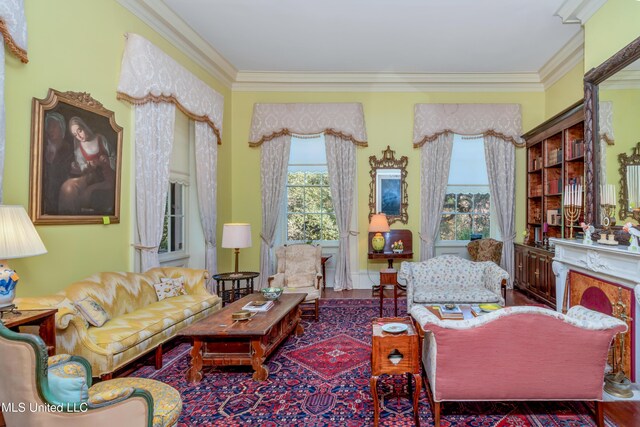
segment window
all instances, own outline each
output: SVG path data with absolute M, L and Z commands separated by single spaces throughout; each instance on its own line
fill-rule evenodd
M 484 151 L 484 141 L 482 137 L 472 138 L 455 135 L 453 145 L 447 190 L 441 218 L 439 239 L 443 241 L 470 240 L 472 233 L 485 237 L 491 237 L 491 203 Z
M 318 137 L 292 138 L 288 167 L 285 199 L 286 203 L 284 219 L 286 217 L 286 243 L 306 242 L 337 241 L 339 236 L 329 185 L 328 171 L 325 148 L 324 135 Z
M 168 254 L 178 252 L 184 252 L 185 248 L 185 243 L 184 238 L 185 234 L 185 224 L 186 224 L 184 211 L 185 201 L 185 186 L 179 183 L 171 182 L 167 199 L 161 242 L 159 248 L 159 254 Z

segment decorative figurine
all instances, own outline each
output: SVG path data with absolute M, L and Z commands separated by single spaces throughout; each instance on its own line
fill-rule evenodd
M 638 238 L 640 235 L 640 231 L 636 229 L 632 223 L 628 222 L 623 226 L 623 230 L 631 235 L 630 241 L 630 245 L 628 250 L 632 252 L 639 252 L 640 248 L 638 244 Z
M 591 237 L 592 234 L 595 230 L 593 226 L 592 225 L 581 222 L 580 225 L 582 228 L 584 233 L 583 244 L 589 245 L 593 245 L 593 241 Z

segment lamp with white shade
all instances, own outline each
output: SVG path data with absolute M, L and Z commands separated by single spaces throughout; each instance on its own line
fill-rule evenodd
M 385 245 L 385 237 L 380 233 L 385 233 L 390 231 L 390 228 L 386 214 L 382 213 L 373 214 L 370 221 L 368 231 L 371 232 L 376 233 L 372 238 L 371 242 L 372 248 L 375 252 L 383 252 Z
M 19 278 L 15 271 L 10 268 L 6 260 L 10 259 L 27 257 L 45 254 L 47 251 L 34 226 L 23 207 L 21 206 L 0 205 L 0 311 L 10 310 L 14 308 L 13 301 L 15 297 L 15 291 Z
M 239 252 L 240 248 L 247 248 L 252 246 L 251 233 L 251 226 L 247 223 L 228 223 L 223 225 L 222 246 L 224 248 L 233 248 L 235 255 L 235 274 L 238 274 L 238 268 Z

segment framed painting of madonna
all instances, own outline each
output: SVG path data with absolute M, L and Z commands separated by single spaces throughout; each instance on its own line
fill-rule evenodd
M 85 92 L 60 92 L 50 89 L 45 99 L 33 98 L 32 109 L 30 178 L 30 215 L 34 224 L 85 224 L 98 223 L 103 224 L 118 223 L 120 219 L 120 185 L 122 142 L 122 128 L 116 124 L 114 114 Z

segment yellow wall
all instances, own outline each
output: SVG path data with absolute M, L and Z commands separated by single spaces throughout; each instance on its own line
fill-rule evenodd
M 369 184 L 370 180 L 368 158 L 372 155 L 379 157 L 388 144 L 396 151 L 396 158 L 405 155 L 409 157 L 408 172 L 409 221 L 406 225 L 395 223 L 392 228 L 408 228 L 414 232 L 414 251 L 419 250 L 420 198 L 420 151 L 412 148 L 413 130 L 413 111 L 415 103 L 518 103 L 522 105 L 523 129 L 530 129 L 544 120 L 544 96 L 543 92 L 531 93 L 392 93 L 382 92 L 360 93 L 302 93 L 280 92 L 234 92 L 232 112 L 233 119 L 232 190 L 232 216 L 234 221 L 245 221 L 253 224 L 254 242 L 258 242 L 261 220 L 260 177 L 260 149 L 248 147 L 248 140 L 253 103 L 316 102 L 358 102 L 363 103 L 369 147 L 357 149 L 358 232 L 358 252 L 360 268 L 366 268 Z M 524 229 L 525 184 L 519 173 L 516 184 L 517 192 L 516 230 Z M 254 270 L 259 268 L 259 244 L 254 244 L 252 248 L 242 250 L 242 267 Z M 516 170 L 524 170 L 525 154 L 523 149 L 518 149 Z
M 583 80 L 583 63 L 579 63 L 545 91 L 545 118 L 550 118 L 557 114 L 584 97 Z
M 219 181 L 227 181 L 230 175 L 231 105 L 230 92 L 151 29 L 114 1 L 67 0 L 60 2 L 45 0 L 31 0 L 24 3 L 28 29 L 28 51 L 30 62 L 25 65 L 7 54 L 5 87 L 7 138 L 4 183 L 5 195 L 3 203 L 23 205 L 27 209 L 29 200 L 29 170 L 31 111 L 32 97 L 44 98 L 49 88 L 64 91 L 88 92 L 108 109 L 114 111 L 117 123 L 124 128 L 122 168 L 121 224 L 107 225 L 40 226 L 36 227 L 49 252 L 45 255 L 12 261 L 11 265 L 18 271 L 22 279 L 18 289 L 18 296 L 40 295 L 56 292 L 72 282 L 99 271 L 124 271 L 133 269 L 133 253 L 131 247 L 133 232 L 132 207 L 133 181 L 133 111 L 131 106 L 115 99 L 126 32 L 135 32 L 150 40 L 225 97 L 224 143 L 220 149 Z M 226 221 L 231 211 L 227 204 L 220 202 L 219 221 Z M 219 200 L 230 200 L 230 189 L 223 186 L 219 192 Z

